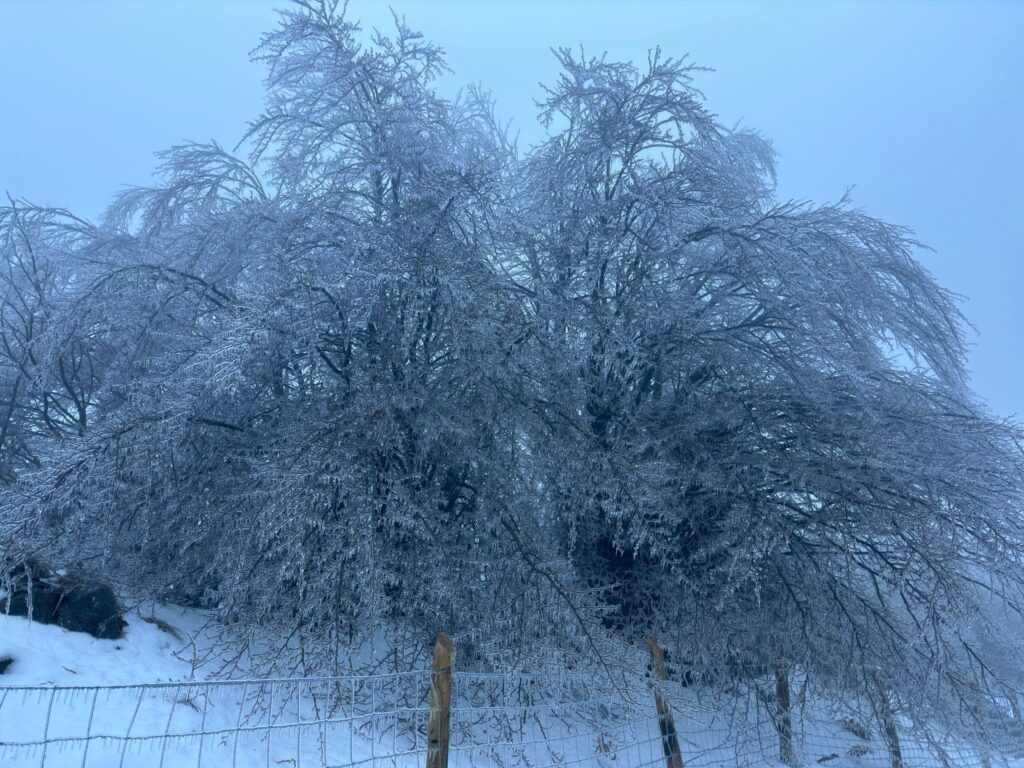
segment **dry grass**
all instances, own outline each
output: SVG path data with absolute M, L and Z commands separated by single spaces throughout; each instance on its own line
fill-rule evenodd
M 170 635 L 178 641 L 183 641 L 184 639 L 178 630 L 174 626 L 163 620 L 154 616 L 142 617 L 143 621 L 154 625 L 162 631 Z

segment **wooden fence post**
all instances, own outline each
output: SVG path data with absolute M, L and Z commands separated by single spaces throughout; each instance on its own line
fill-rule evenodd
M 450 716 L 452 677 L 452 667 L 455 655 L 455 649 L 452 638 L 441 632 L 436 639 L 429 694 L 430 715 L 428 730 L 427 768 L 447 768 L 450 736 Z
M 788 672 L 784 664 L 778 663 L 775 667 L 777 718 L 776 722 L 779 738 L 779 761 L 785 765 L 790 766 L 795 764 L 795 756 L 793 746 L 793 741 L 790 690 Z
M 879 700 L 879 714 L 890 758 L 891 768 L 903 768 L 903 761 L 899 737 L 894 717 L 888 688 L 876 671 L 874 675 L 874 681 L 877 689 Z
M 661 693 L 656 690 L 655 695 L 655 701 L 663 750 L 666 762 L 666 768 L 684 768 L 677 734 L 671 709 L 667 701 Z M 667 681 L 668 677 L 662 650 L 653 637 L 649 635 L 646 640 L 650 653 L 654 674 L 658 681 Z

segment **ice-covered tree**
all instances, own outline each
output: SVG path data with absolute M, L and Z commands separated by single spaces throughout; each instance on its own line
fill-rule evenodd
M 772 148 L 757 133 L 720 126 L 692 85 L 693 67 L 654 51 L 643 67 L 557 52 L 562 72 L 541 103 L 548 138 L 520 155 L 479 92 L 450 102 L 435 91 L 444 56 L 402 23 L 362 44 L 359 30 L 331 2 L 295 2 L 256 52 L 269 70 L 267 108 L 249 127 L 246 159 L 214 145 L 188 144 L 165 151 L 157 184 L 121 195 L 99 227 L 55 211 L 12 205 L 0 211 L 4 278 L 5 521 L 35 521 L 20 545 L 156 592 L 217 606 L 237 627 L 272 627 L 302 640 L 303 662 L 322 667 L 338 646 L 383 624 L 425 636 L 443 628 L 474 644 L 478 661 L 507 662 L 582 646 L 599 666 L 654 631 L 695 679 L 742 686 L 797 674 L 823 690 L 857 691 L 918 718 L 958 722 L 974 736 L 1002 710 L 1019 677 L 992 659 L 1007 653 L 993 606 L 1020 613 L 1024 473 L 1017 426 L 990 417 L 966 388 L 963 322 L 954 299 L 921 267 L 911 235 L 843 202 L 818 206 L 776 199 Z
M 1020 608 L 1021 468 L 1017 428 L 988 417 L 966 390 L 961 318 L 953 300 L 914 259 L 915 244 L 905 231 L 871 218 L 847 204 L 816 206 L 774 200 L 772 153 L 758 136 L 717 126 L 689 83 L 690 67 L 654 54 L 645 69 L 562 53 L 563 76 L 549 92 L 542 115 L 556 131 L 523 164 L 518 184 L 517 276 L 529 290 L 529 321 L 541 364 L 528 392 L 540 421 L 529 454 L 544 478 L 545 504 L 558 509 L 566 553 L 582 576 L 616 593 L 610 623 L 639 632 L 655 627 L 678 638 L 678 648 L 698 666 L 728 674 L 797 667 L 828 684 L 871 690 L 871 676 L 881 675 L 911 703 L 923 690 L 943 691 L 924 706 L 962 713 L 998 691 L 997 680 L 963 635 L 963 618 L 976 612 L 981 588 Z

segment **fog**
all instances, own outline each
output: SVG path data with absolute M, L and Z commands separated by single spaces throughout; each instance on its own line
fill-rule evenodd
M 652 46 L 710 68 L 696 82 L 724 122 L 756 128 L 772 141 L 779 155 L 779 195 L 822 202 L 836 200 L 851 186 L 855 204 L 888 221 L 908 226 L 933 250 L 921 258 L 944 286 L 966 297 L 963 310 L 976 329 L 970 358 L 974 388 L 998 416 L 1024 413 L 1024 345 L 1016 303 L 1022 277 L 1024 143 L 1019 136 L 1024 100 L 1024 4 L 988 2 L 806 3 L 637 2 L 487 2 L 447 1 L 393 3 L 393 10 L 447 51 L 452 73 L 443 84 L 450 94 L 471 81 L 493 90 L 500 113 L 513 121 L 525 146 L 543 135 L 532 103 L 557 70 L 550 46 L 583 46 L 586 53 L 642 61 Z M 96 217 L 122 186 L 146 183 L 154 166 L 152 152 L 186 140 L 216 140 L 231 148 L 262 106 L 262 67 L 248 63 L 247 53 L 275 22 L 274 3 L 261 0 L 192 2 L 48 2 L 0 1 L 0 191 Z M 391 26 L 390 13 L 385 3 L 351 0 L 348 13 L 367 28 Z

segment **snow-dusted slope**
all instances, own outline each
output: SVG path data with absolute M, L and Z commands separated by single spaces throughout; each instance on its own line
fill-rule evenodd
M 125 614 L 128 624 L 122 640 L 104 640 L 0 614 L 0 657 L 14 660 L 0 679 L 0 767 L 5 768 L 124 767 L 319 766 L 324 765 L 421 766 L 424 758 L 425 695 L 429 671 L 334 680 L 230 681 L 208 679 L 208 667 L 194 663 L 210 650 L 203 613 L 171 606 L 148 605 Z M 612 704 L 607 719 L 594 726 L 595 701 L 588 689 L 568 703 L 513 699 L 505 682 L 493 683 L 494 698 L 470 694 L 471 681 L 481 683 L 481 676 L 457 672 L 451 768 L 573 765 L 618 768 L 665 765 L 653 707 L 617 717 Z M 758 707 L 743 713 L 713 697 L 690 691 L 676 691 L 676 721 L 687 767 L 708 766 L 775 767 L 776 735 Z M 829 715 L 827 704 L 808 702 L 795 718 L 794 742 L 806 765 L 822 764 L 834 768 L 889 768 L 890 760 L 876 733 L 864 739 Z M 905 768 L 937 768 L 944 765 L 909 734 L 904 742 Z M 985 765 L 978 754 L 951 754 L 949 765 L 965 768 Z M 494 728 L 496 711 L 507 719 Z
M 190 662 L 190 637 L 198 634 L 205 618 L 200 612 L 168 606 L 149 606 L 126 615 L 125 637 L 120 640 L 99 640 L 80 632 L 69 632 L 55 625 L 44 625 L 19 617 L 0 615 L 0 658 L 10 657 L 14 662 L 0 678 L 0 685 L 105 685 L 187 680 L 201 674 L 201 670 L 194 671 Z
M 207 618 L 200 612 L 168 606 L 149 606 L 126 614 L 125 636 L 119 640 L 105 640 L 16 617 L 0 615 L 0 657 L 14 660 L 0 679 L 0 765 L 4 768 L 86 766 L 98 768 L 164 766 L 168 768 L 211 766 L 320 765 L 324 754 L 337 763 L 362 760 L 374 750 L 360 738 L 352 738 L 349 723 L 287 727 L 296 721 L 309 722 L 318 716 L 311 709 L 313 684 L 275 685 L 277 724 L 267 745 L 266 713 L 250 713 L 255 695 L 269 693 L 269 687 L 224 681 L 208 681 L 205 667 L 193 665 L 193 659 L 204 650 L 201 629 Z M 175 735 L 207 733 L 203 738 Z M 45 747 L 30 743 L 48 741 Z

